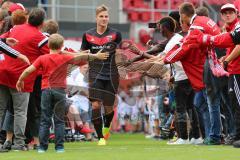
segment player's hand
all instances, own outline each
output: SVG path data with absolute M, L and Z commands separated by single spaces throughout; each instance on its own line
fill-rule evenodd
M 22 54 L 19 54 L 18 57 L 18 59 L 22 60 L 22 61 L 27 63 L 29 66 L 31 64 L 28 58 L 26 58 L 28 57 Z
M 161 65 L 164 65 L 164 63 L 163 59 L 158 60 L 153 62 L 155 64 Z
M 17 44 L 18 42 L 19 41 L 13 38 L 6 38 L 6 42 L 9 46 L 13 46 Z
M 147 60 L 144 61 L 150 63 L 151 63 L 159 59 L 159 56 L 155 56 L 155 57 L 147 59 Z
M 101 60 L 105 60 L 109 57 L 109 53 L 105 52 L 101 52 L 103 51 L 101 50 L 97 52 L 96 57 L 96 58 Z
M 146 44 L 147 46 L 151 48 L 155 45 L 156 45 L 156 41 L 155 43 L 154 41 L 150 39 Z
M 16 87 L 17 91 L 21 92 L 24 88 L 24 81 L 22 81 L 18 80 L 16 84 Z

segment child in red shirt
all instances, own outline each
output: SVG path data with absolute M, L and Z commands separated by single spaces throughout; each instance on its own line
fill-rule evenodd
M 48 45 L 50 49 L 50 54 L 43 55 L 36 59 L 36 60 L 32 65 L 25 69 L 19 78 L 16 87 L 18 91 L 22 91 L 24 88 L 24 79 L 29 76 L 33 72 L 41 68 L 42 70 L 42 82 L 41 113 L 41 119 L 39 132 L 40 146 L 38 152 L 41 153 L 45 152 L 48 148 L 49 129 L 52 123 L 51 119 L 54 118 L 55 134 L 56 139 L 55 146 L 55 150 L 58 152 L 64 152 L 64 148 L 63 144 L 64 140 L 64 130 L 65 128 L 64 123 L 64 119 L 66 107 L 65 108 L 66 99 L 65 101 L 66 93 L 65 95 L 66 82 L 66 78 L 68 66 L 69 63 L 79 65 L 83 64 L 83 60 L 87 60 L 90 58 L 106 59 L 108 56 L 108 54 L 99 52 L 95 55 L 82 52 L 73 54 L 66 52 L 62 53 L 61 49 L 63 48 L 64 38 L 58 34 L 54 34 L 49 37 Z

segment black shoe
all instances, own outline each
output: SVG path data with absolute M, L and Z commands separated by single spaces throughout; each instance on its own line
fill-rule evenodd
M 18 145 L 12 145 L 11 149 L 15 151 L 28 151 L 28 148 L 26 146 Z
M 10 150 L 2 148 L 2 144 L 0 147 L 0 153 L 7 152 Z
M 225 139 L 225 140 L 224 144 L 227 145 L 233 145 L 233 142 L 235 142 L 235 136 L 227 136 Z
M 240 148 L 240 140 L 238 140 L 233 143 L 233 147 L 238 148 Z
M 11 150 L 12 142 L 10 141 L 5 141 L 1 148 L 7 150 Z
M 0 148 L 0 153 L 7 152 L 9 152 L 9 150 L 7 149 Z

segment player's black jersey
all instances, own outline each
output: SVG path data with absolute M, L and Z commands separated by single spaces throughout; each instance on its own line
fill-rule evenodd
M 121 34 L 120 32 L 116 30 L 109 27 L 107 29 L 102 35 L 98 34 L 96 28 L 91 29 L 84 33 L 82 40 L 81 50 L 89 50 L 90 48 L 91 53 L 95 54 L 96 53 L 101 49 L 103 49 L 104 45 L 105 44 L 109 42 L 115 42 L 118 44 L 120 43 L 122 39 Z M 99 79 L 110 80 L 110 75 L 114 75 L 118 74 L 118 73 L 115 61 L 115 52 L 116 51 L 112 52 L 107 60 L 98 60 L 90 61 L 89 64 L 89 74 L 90 78 L 95 78 Z

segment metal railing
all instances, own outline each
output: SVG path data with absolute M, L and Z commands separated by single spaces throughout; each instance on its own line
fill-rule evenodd
M 42 5 L 41 0 L 38 0 L 38 7 L 47 8 L 47 12 L 49 17 L 50 18 L 61 21 L 62 20 L 67 20 L 65 19 L 61 19 L 60 16 L 61 9 L 72 9 L 74 12 L 74 16 L 71 20 L 75 22 L 78 22 L 79 10 L 83 10 L 90 11 L 88 10 L 92 11 L 93 15 L 95 14 L 95 9 L 97 5 L 96 4 L 96 0 L 84 0 L 89 2 L 89 5 L 84 5 L 86 6 L 79 5 L 79 1 L 81 0 L 74 0 L 74 4 L 60 4 L 60 1 L 58 0 L 51 0 L 47 3 L 49 4 L 43 4 Z
M 86 10 L 87 14 L 89 12 L 93 15 L 92 18 L 86 19 L 90 22 L 92 22 L 95 18 L 95 9 L 99 1 L 100 2 L 102 1 L 100 0 L 75 0 L 70 2 L 75 2 L 72 4 L 61 4 L 59 3 L 63 1 L 57 0 L 48 0 L 48 4 L 43 4 L 42 5 L 41 0 L 38 0 L 38 6 L 40 7 L 47 8 L 47 12 L 49 17 L 59 21 L 63 21 L 67 20 L 68 21 L 79 22 L 78 15 L 79 17 L 79 10 L 81 11 Z M 168 0 L 167 7 L 166 9 L 155 9 L 154 4 L 155 0 L 151 0 L 149 3 L 150 7 L 149 9 L 143 8 L 128 8 L 126 11 L 150 12 L 151 14 L 151 20 L 149 21 L 154 21 L 156 12 L 164 13 L 168 14 L 172 11 L 178 10 L 176 9 L 172 9 L 172 5 L 171 0 Z M 217 21 L 217 14 L 213 7 L 212 6 L 208 4 L 207 0 L 199 0 L 199 4 L 202 5 L 206 6 L 210 11 L 212 13 L 213 17 L 212 17 L 214 21 Z M 72 9 L 74 12 L 73 18 L 72 16 L 71 19 L 65 19 L 61 17 L 60 18 L 60 14 L 63 10 L 61 9 Z M 124 11 L 123 12 L 123 7 L 119 7 L 118 9 L 117 7 L 118 12 L 115 14 L 119 14 L 119 17 L 121 17 Z M 89 4 L 85 5 L 80 5 L 80 2 L 82 2 L 85 1 Z M 120 6 L 122 5 L 122 0 L 113 0 L 119 2 Z M 187 1 L 191 1 L 189 0 L 183 0 L 184 2 Z M 65 3 L 69 1 L 64 1 Z M 84 16 L 83 19 L 85 18 Z

